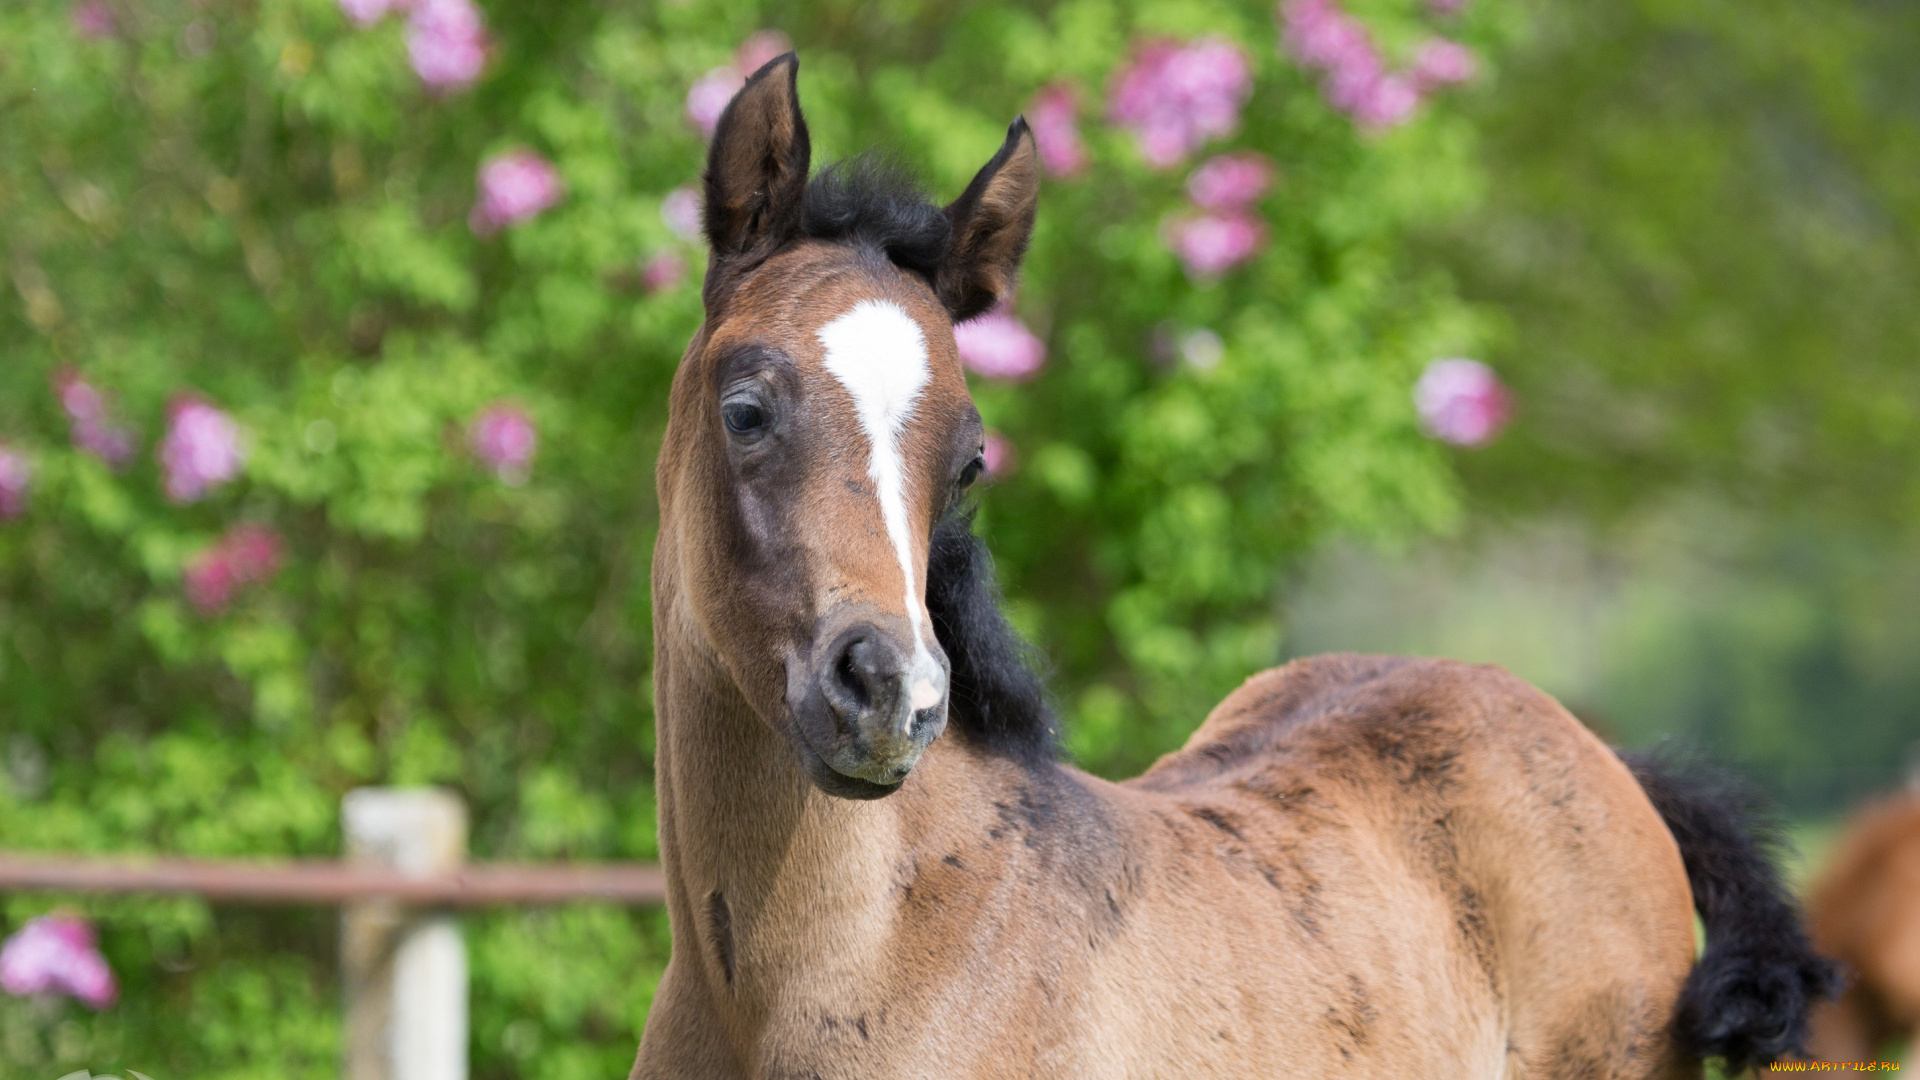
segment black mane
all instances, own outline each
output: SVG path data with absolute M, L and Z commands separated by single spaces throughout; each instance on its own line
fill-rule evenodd
M 972 744 L 1030 766 L 1050 765 L 1057 757 L 1057 723 L 1047 701 L 1043 681 L 1034 668 L 1035 650 L 1009 625 L 1000 610 L 990 554 L 971 530 L 971 513 L 951 514 L 935 528 L 930 543 L 926 600 L 936 635 L 950 662 L 949 723 L 956 734 Z
M 951 247 L 952 229 L 947 215 L 920 190 L 911 173 L 900 163 L 871 151 L 831 164 L 808 181 L 800 231 L 810 238 L 851 243 L 881 251 L 896 265 L 930 278 Z

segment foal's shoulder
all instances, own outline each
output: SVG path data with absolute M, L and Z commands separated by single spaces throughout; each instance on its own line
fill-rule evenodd
M 1329 752 L 1347 745 L 1381 742 L 1409 747 L 1418 742 L 1465 744 L 1523 730 L 1578 726 L 1550 697 L 1500 667 L 1439 659 L 1340 653 L 1303 658 L 1253 676 L 1219 703 L 1181 750 L 1163 757 L 1141 779 L 1150 786 L 1173 786 L 1215 775 L 1257 759 L 1288 752 Z

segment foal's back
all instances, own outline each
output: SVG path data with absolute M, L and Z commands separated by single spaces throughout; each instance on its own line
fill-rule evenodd
M 1255 676 L 1218 706 L 1183 749 L 1111 792 L 1151 864 L 1150 904 L 1166 925 L 1113 991 L 1114 1008 L 1128 1018 L 1113 1037 L 1166 1046 L 1159 1024 L 1194 1031 L 1193 1010 L 1216 1013 L 1215 1040 L 1246 1043 L 1230 1054 L 1194 1053 L 1195 1065 L 1227 1075 L 1370 1073 L 1411 1076 L 1624 1077 L 1691 1075 L 1664 1034 L 1694 954 L 1690 893 L 1679 850 L 1627 767 L 1551 699 L 1500 669 L 1432 660 L 1336 655 L 1304 660 Z M 1206 971 L 1201 1001 L 1166 992 L 1170 971 Z M 1263 1015 L 1305 1019 L 1282 1032 L 1257 1020 Z M 1172 1017 L 1140 1003 L 1184 998 Z

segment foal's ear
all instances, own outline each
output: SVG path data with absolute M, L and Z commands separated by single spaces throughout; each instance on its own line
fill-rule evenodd
M 1035 219 L 1040 179 L 1036 141 L 1022 116 L 1011 124 L 1004 144 L 959 197 L 944 210 L 952 228 L 953 246 L 935 274 L 934 289 L 955 322 L 963 321 L 984 312 L 1012 292 Z
M 716 258 L 741 255 L 769 241 L 768 250 L 787 238 L 797 227 L 803 205 L 810 159 L 810 141 L 797 95 L 797 54 L 789 52 L 769 62 L 752 75 L 723 112 L 710 147 L 703 180 L 705 192 L 704 227 Z

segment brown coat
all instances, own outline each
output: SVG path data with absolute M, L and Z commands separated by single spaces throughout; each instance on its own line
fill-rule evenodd
M 808 139 L 789 55 L 751 78 L 718 123 L 706 176 L 707 318 L 678 370 L 658 473 L 662 523 L 653 566 L 660 834 L 674 944 L 632 1076 L 658 1078 L 1566 1077 L 1698 1077 L 1705 1052 L 1745 1059 L 1791 1043 L 1823 972 L 1738 816 L 1649 765 L 1631 769 L 1546 696 L 1500 670 L 1438 661 L 1350 656 L 1319 657 L 1255 676 L 1214 710 L 1183 750 L 1123 785 L 1057 763 L 1043 692 L 995 606 L 986 557 L 963 514 L 984 434 L 956 354 L 951 326 L 1008 295 L 1033 219 L 1040 170 L 1023 121 L 959 199 L 936 208 L 879 171 L 843 168 L 808 181 Z M 1692 891 L 1700 887 L 1711 947 L 1695 964 Z

